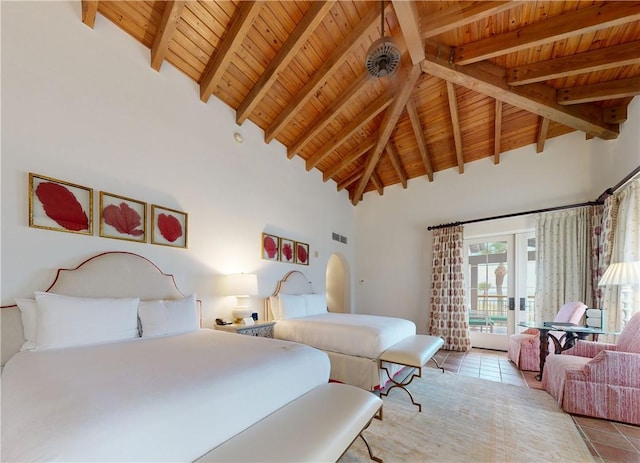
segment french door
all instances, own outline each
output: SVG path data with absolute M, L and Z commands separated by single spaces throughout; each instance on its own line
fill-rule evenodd
M 517 324 L 532 319 L 535 290 L 535 237 L 533 232 L 528 232 L 469 239 L 465 239 L 465 279 L 467 303 L 472 346 L 490 349 L 507 350 L 509 335 L 519 331 Z

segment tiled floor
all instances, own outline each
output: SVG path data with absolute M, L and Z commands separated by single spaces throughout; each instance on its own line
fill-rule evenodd
M 575 423 L 596 461 L 607 463 L 640 463 L 640 427 L 599 419 L 576 416 L 572 416 Z M 473 349 L 467 353 L 441 351 L 434 357 L 445 370 L 455 373 L 520 386 L 540 389 L 540 382 L 535 379 L 536 372 L 523 372 L 517 369 L 506 357 L 506 352 L 478 349 Z

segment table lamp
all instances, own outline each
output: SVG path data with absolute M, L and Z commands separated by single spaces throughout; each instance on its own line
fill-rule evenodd
M 232 310 L 232 314 L 235 323 L 250 324 L 255 324 L 252 315 L 252 310 L 248 304 L 249 297 L 258 294 L 257 274 L 243 274 L 235 274 L 227 275 L 225 283 L 226 283 L 227 294 L 231 296 L 235 296 L 237 300 L 237 305 Z
M 640 284 L 640 261 L 635 261 L 631 262 L 619 262 L 610 264 L 598 283 L 599 286 L 610 286 L 615 285 L 622 286 L 621 290 L 622 300 L 622 328 L 626 324 L 631 313 L 631 297 L 632 290 L 631 286 Z

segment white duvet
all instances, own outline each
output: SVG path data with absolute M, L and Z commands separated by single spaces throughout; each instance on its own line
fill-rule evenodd
M 7 363 L 2 374 L 2 462 L 24 461 L 192 461 L 280 407 L 313 388 L 328 381 L 330 365 L 327 354 L 303 345 L 209 330 L 201 330 L 193 333 L 157 338 L 147 338 L 99 345 L 19 353 Z
M 355 356 L 377 359 L 381 352 L 408 336 L 416 334 L 416 327 L 413 322 L 405 319 L 361 314 L 326 313 L 306 317 L 277 320 L 274 331 L 275 338 L 303 343 L 325 351 L 335 352 Z

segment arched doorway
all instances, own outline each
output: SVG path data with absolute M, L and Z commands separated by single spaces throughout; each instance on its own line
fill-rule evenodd
M 330 255 L 326 270 L 326 290 L 328 310 L 331 312 L 338 312 L 351 313 L 351 276 L 350 267 L 348 262 L 344 255 L 337 253 Z

